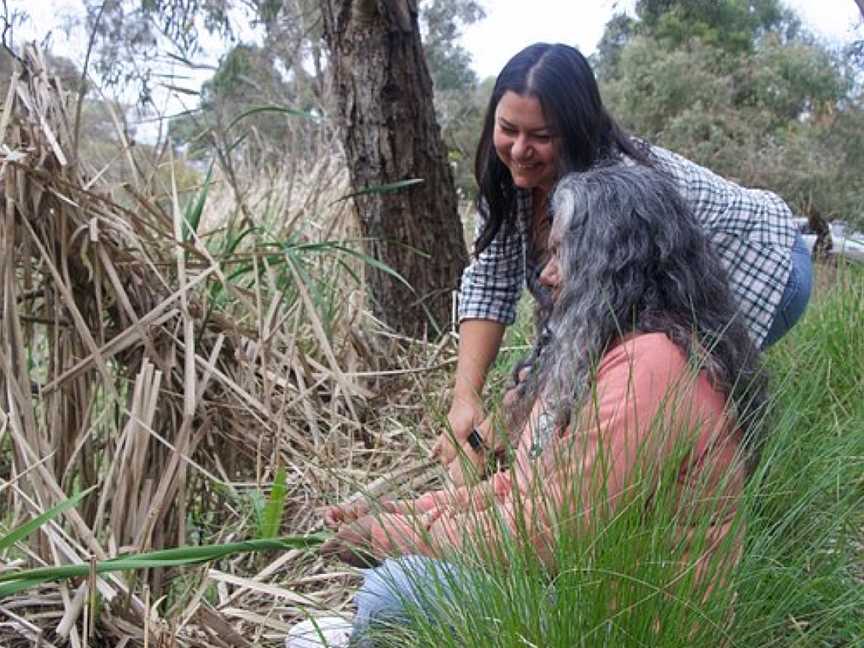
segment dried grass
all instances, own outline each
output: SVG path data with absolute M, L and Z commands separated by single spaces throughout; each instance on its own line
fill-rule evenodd
M 348 203 L 333 201 L 347 190 L 346 175 L 334 154 L 305 169 L 296 164 L 280 174 L 233 173 L 252 180 L 240 191 L 217 173 L 196 235 L 184 238 L 180 190 L 172 173 L 165 187 L 144 179 L 128 145 L 115 158 L 133 167 L 132 183 L 111 187 L 72 150 L 74 108 L 36 49 L 30 47 L 10 85 L 0 118 L 0 168 L 3 214 L 0 224 L 0 344 L 2 419 L 0 426 L 2 521 L 10 526 L 55 505 L 69 493 L 99 485 L 79 509 L 40 530 L 16 555 L 0 556 L 0 571 L 24 565 L 56 565 L 204 541 L 227 541 L 244 537 L 254 528 L 249 493 L 264 490 L 280 465 L 290 476 L 282 530 L 296 534 L 320 528 L 317 507 L 357 493 L 416 488 L 433 476 L 418 449 L 417 436 L 432 434 L 423 414 L 428 386 L 419 379 L 452 362 L 450 342 L 434 348 L 389 336 L 365 310 L 361 261 L 340 256 L 345 269 L 333 280 L 337 252 L 285 258 L 277 268 L 267 244 L 275 239 L 309 245 L 355 237 Z M 278 556 L 243 556 L 207 569 L 93 577 L 101 599 L 89 624 L 88 582 L 43 587 L 0 602 L 0 645 L 143 645 L 158 646 L 245 646 L 279 639 L 301 610 L 344 610 L 352 575 L 309 554 L 293 550 Z M 213 244 L 250 226 L 256 229 L 230 254 Z M 245 285 L 230 276 L 246 264 Z M 360 284 L 348 281 L 348 269 L 360 276 Z M 321 286 L 331 291 L 322 307 Z

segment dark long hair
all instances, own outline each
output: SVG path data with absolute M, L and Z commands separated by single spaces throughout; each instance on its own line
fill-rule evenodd
M 654 168 L 618 163 L 566 176 L 558 182 L 552 201 L 556 233 L 561 233 L 558 255 L 561 281 L 558 297 L 547 314 L 533 354 L 532 371 L 521 387 L 517 410 L 528 409 L 538 396 L 543 397 L 561 425 L 566 423 L 588 394 L 593 369 L 614 341 L 631 332 L 662 332 L 707 374 L 713 386 L 726 394 L 754 457 L 759 444 L 755 436 L 761 426 L 755 421 L 765 402 L 765 373 L 760 369 L 759 355 L 734 301 L 722 264 L 671 179 Z
M 522 50 L 507 63 L 497 78 L 488 106 L 475 160 L 475 177 L 479 187 L 479 199 L 489 211 L 484 226 L 475 244 L 475 254 L 486 248 L 504 224 L 509 235 L 515 229 L 516 191 L 510 172 L 497 156 L 493 142 L 496 109 L 503 95 L 510 90 L 522 96 L 535 96 L 540 103 L 545 117 L 560 139 L 559 177 L 571 171 L 585 171 L 599 161 L 625 155 L 641 163 L 650 164 L 647 152 L 631 140 L 604 108 L 595 77 L 585 57 L 575 48 L 561 44 L 537 43 Z

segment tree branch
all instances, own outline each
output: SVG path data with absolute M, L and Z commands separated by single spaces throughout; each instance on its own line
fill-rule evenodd
M 79 140 L 83 107 L 85 97 L 87 88 L 86 82 L 90 60 L 95 44 L 100 23 L 106 7 L 108 0 L 103 0 L 95 20 L 89 39 L 84 62 L 82 68 L 79 86 L 73 133 L 73 146 L 72 150 L 75 167 L 77 167 L 79 155 Z
M 9 54 L 22 65 L 24 65 L 23 61 L 14 50 L 12 41 L 9 38 L 9 33 L 13 28 L 14 17 L 10 18 L 7 0 L 2 0 L 3 14 L 0 18 L 3 22 L 2 39 L 2 46 L 7 52 Z

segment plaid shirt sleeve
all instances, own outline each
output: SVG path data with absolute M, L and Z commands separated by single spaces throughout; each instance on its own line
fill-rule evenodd
M 501 227 L 489 246 L 478 256 L 474 257 L 472 262 L 463 272 L 460 287 L 458 307 L 459 322 L 468 319 L 482 319 L 495 321 L 507 325 L 514 323 L 516 316 L 516 308 L 525 280 L 525 248 L 521 222 L 524 209 L 524 200 L 520 199 L 518 207 L 517 222 L 521 225 L 505 240 L 505 226 Z M 482 229 L 487 213 L 486 205 L 481 203 L 478 213 L 475 239 Z
M 681 193 L 700 222 L 710 242 L 718 254 L 727 272 L 729 283 L 754 342 L 759 346 L 767 335 L 786 286 L 791 268 L 791 251 L 796 233 L 790 209 L 778 196 L 770 192 L 743 188 L 676 154 L 658 147 L 652 147 L 651 151 L 659 167 L 673 177 Z

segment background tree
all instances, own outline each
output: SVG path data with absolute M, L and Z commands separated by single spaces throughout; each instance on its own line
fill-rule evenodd
M 423 335 L 431 328 L 445 330 L 450 318 L 452 293 L 467 258 L 450 165 L 434 113 L 432 85 L 421 42 L 418 4 L 413 0 L 378 2 L 330 2 L 254 0 L 244 5 L 252 11 L 252 23 L 262 35 L 263 46 L 239 43 L 222 60 L 215 76 L 203 87 L 201 107 L 173 127 L 174 142 L 201 142 L 201 133 L 209 133 L 216 141 L 228 118 L 262 99 L 320 116 L 338 116 L 353 187 L 366 254 L 401 276 L 370 266 L 368 274 L 375 315 L 405 334 Z M 113 0 L 106 9 L 94 4 L 92 25 L 99 25 L 105 43 L 102 54 L 132 41 L 153 48 L 160 37 L 169 40 L 184 57 L 192 56 L 198 43 L 196 27 L 233 37 L 232 1 L 169 3 L 160 0 L 139 5 L 122 0 Z M 424 5 L 425 29 L 439 84 L 448 89 L 474 88 L 476 82 L 467 52 L 455 43 L 461 24 L 481 18 L 483 9 L 474 0 L 431 0 Z M 287 141 L 283 155 L 302 156 L 302 142 L 284 136 L 290 118 L 261 114 L 244 121 L 244 131 L 253 129 L 272 150 L 274 142 Z M 279 165 L 280 149 L 270 160 L 252 147 L 256 138 L 249 138 L 241 150 L 235 137 L 224 138 L 219 150 L 222 165 L 229 168 L 238 155 L 244 155 L 264 166 Z M 423 181 L 396 193 L 366 193 L 368 189 L 412 179 Z M 312 126 L 304 131 L 307 141 L 314 138 Z M 149 73 L 138 72 L 137 77 L 149 82 Z M 200 144 L 194 145 L 193 154 L 204 154 Z M 112 38 L 119 38 L 123 44 L 110 44 Z
M 239 44 L 231 48 L 221 61 L 214 75 L 202 85 L 199 95 L 199 105 L 196 110 L 171 120 L 169 128 L 174 145 L 188 145 L 187 154 L 192 158 L 205 160 L 212 156 L 214 140 L 226 140 L 228 126 L 243 115 L 257 108 L 273 108 L 252 115 L 243 123 L 245 135 L 244 145 L 237 150 L 239 155 L 254 160 L 259 168 L 280 165 L 290 156 L 306 157 L 309 152 L 309 137 L 295 136 L 299 121 L 276 109 L 291 106 L 293 110 L 314 112 L 318 106 L 298 91 L 297 84 L 289 82 L 280 72 L 272 53 L 262 46 Z
M 607 26 L 596 60 L 605 99 L 628 128 L 651 142 L 665 146 L 742 183 L 779 192 L 800 213 L 815 217 L 860 219 L 864 193 L 860 162 L 864 151 L 860 137 L 842 136 L 862 121 L 862 100 L 848 57 L 821 44 L 803 30 L 797 17 L 774 0 L 702 2 L 640 0 L 636 7 L 637 20 L 617 16 Z
M 476 192 L 476 182 L 473 175 L 473 158 L 491 88 L 485 83 L 481 85 L 471 65 L 471 54 L 459 44 L 463 28 L 485 18 L 485 12 L 475 0 L 429 0 L 421 4 L 420 22 L 423 47 L 433 84 L 436 117 L 441 127 L 457 190 L 462 198 L 473 198 Z
M 606 25 L 603 34 L 591 59 L 595 72 L 599 78 L 609 80 L 614 79 L 619 71 L 621 52 L 632 39 L 638 22 L 626 13 L 619 13 L 614 15 Z
M 640 31 L 653 34 L 655 38 L 664 43 L 669 49 L 673 49 L 694 38 L 709 44 L 716 45 L 728 51 L 751 51 L 760 34 L 777 29 L 784 21 L 797 23 L 792 13 L 777 0 L 638 0 L 635 11 L 641 20 Z
M 859 39 L 851 44 L 848 50 L 849 58 L 859 67 L 864 67 L 864 40 Z M 861 24 L 864 24 L 864 0 L 855 0 L 861 14 Z
M 462 34 L 462 26 L 472 24 L 485 17 L 485 12 L 480 4 L 474 0 L 430 0 L 422 4 L 420 16 L 423 47 L 427 64 L 431 74 L 436 94 L 449 91 L 462 91 L 477 84 L 477 77 L 471 66 L 471 54 L 457 42 Z
M 417 4 L 411 0 L 328 0 L 322 3 L 324 31 L 330 54 L 330 66 L 338 99 L 338 112 L 352 184 L 357 192 L 419 178 L 424 182 L 395 193 L 364 193 L 354 197 L 369 254 L 401 273 L 411 289 L 387 272 L 371 270 L 370 285 L 375 314 L 408 335 L 424 335 L 430 323 L 444 331 L 451 313 L 451 296 L 467 257 L 452 176 L 434 112 L 431 80 L 421 46 Z

